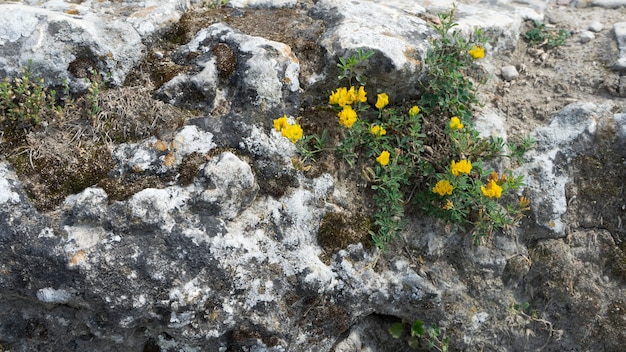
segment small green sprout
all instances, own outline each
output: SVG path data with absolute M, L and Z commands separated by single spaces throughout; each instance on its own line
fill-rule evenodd
M 524 39 L 532 46 L 546 46 L 549 48 L 554 48 L 565 45 L 567 41 L 571 36 L 570 32 L 564 29 L 560 29 L 556 30 L 547 28 L 546 25 L 537 21 L 533 21 L 533 28 L 524 33 Z
M 449 351 L 449 340 L 438 325 L 434 323 L 425 328 L 424 326 L 424 322 L 420 320 L 415 320 L 411 326 L 408 342 L 409 346 L 414 349 L 420 347 L 421 343 L 420 339 L 425 339 L 428 343 L 429 349 L 444 352 Z M 389 329 L 391 336 L 396 339 L 400 338 L 402 336 L 404 329 L 404 324 L 398 322 L 393 324 Z

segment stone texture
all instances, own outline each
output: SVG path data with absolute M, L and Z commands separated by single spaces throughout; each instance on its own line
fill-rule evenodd
M 319 42 L 326 52 L 326 60 L 330 63 L 338 62 L 339 57 L 344 57 L 356 54 L 357 49 L 372 50 L 376 53 L 357 71 L 366 76 L 371 86 L 379 87 L 381 91 L 369 92 L 374 97 L 384 89 L 392 101 L 399 101 L 417 92 L 419 82 L 424 71 L 422 62 L 428 47 L 427 39 L 433 32 L 429 25 L 417 16 L 426 10 L 420 6 L 412 6 L 408 12 L 403 8 L 392 7 L 369 1 L 343 1 L 318 1 L 312 11 L 313 17 L 323 19 L 326 23 L 326 30 Z M 330 64 L 326 66 L 333 71 L 331 75 L 335 75 L 335 65 Z M 393 72 L 401 73 L 402 78 L 391 73 Z M 332 72 L 326 72 L 322 77 L 326 77 Z M 343 16 L 336 16 L 339 12 Z
M 192 53 L 199 54 L 193 61 L 196 73 L 179 75 L 167 83 L 156 93 L 159 98 L 170 103 L 188 108 L 201 108 L 210 112 L 219 107 L 221 115 L 231 110 L 241 113 L 251 108 L 270 113 L 270 116 L 282 116 L 282 114 L 297 114 L 300 102 L 299 65 L 289 46 L 262 38 L 246 35 L 220 22 L 200 31 L 192 41 L 181 49 L 175 56 L 182 65 Z
M 622 71 L 626 71 L 626 22 L 614 23 L 613 29 L 617 42 L 619 50 L 619 57 L 613 66 L 614 70 Z
M 121 85 L 125 76 L 142 57 L 143 45 L 140 37 L 132 26 L 120 20 L 105 22 L 93 14 L 81 19 L 53 11 L 16 4 L 0 5 L 1 26 L 0 33 L 0 61 L 3 75 L 17 76 L 21 68 L 32 62 L 33 71 L 51 85 L 60 86 L 64 80 L 68 80 L 73 90 L 84 90 L 87 86 L 84 78 L 92 78 L 91 70 L 110 75 L 111 83 Z
M 568 181 L 568 176 L 565 168 L 572 159 L 589 151 L 593 141 L 596 130 L 598 119 L 608 119 L 613 117 L 608 106 L 600 106 L 590 103 L 575 103 L 568 106 L 554 116 L 549 125 L 537 129 L 533 134 L 538 147 L 527 154 L 527 162 L 517 172 L 524 175 L 527 186 L 527 190 L 534 201 L 532 205 L 537 223 L 550 230 L 550 234 L 544 234 L 550 237 L 554 236 L 561 237 L 567 233 L 562 217 L 567 210 L 567 201 L 565 191 L 565 186 Z
M 622 151 L 626 143 L 626 114 L 615 114 L 611 106 L 588 103 L 572 103 L 532 133 L 539 143 L 515 173 L 525 175 L 533 211 L 520 229 L 494 236 L 484 246 L 472 246 L 471 240 L 430 219 L 412 217 L 397 244 L 372 268 L 378 253 L 360 243 L 351 244 L 322 260 L 316 232 L 328 212 L 340 212 L 353 201 L 344 180 L 324 173 L 309 178 L 292 166 L 297 147 L 271 128 L 271 120 L 286 113 L 295 118 L 300 112 L 299 62 L 286 44 L 244 34 L 222 23 L 206 28 L 174 55 L 180 64 L 193 68 L 168 82 L 158 94 L 164 100 L 204 111 L 167 140 L 149 139 L 113 146 L 114 178 L 157 177 L 165 181 L 116 200 L 97 185 L 67 197 L 62 206 L 47 213 L 38 212 L 31 204 L 12 168 L 0 162 L 0 328 L 0 351 L 381 351 L 409 349 L 404 340 L 389 340 L 387 329 L 391 322 L 421 320 L 441 326 L 453 343 L 451 350 L 513 351 L 518 350 L 619 350 L 626 339 L 624 291 L 625 266 L 617 217 L 599 226 L 569 206 L 584 194 L 573 180 L 587 177 L 573 167 L 582 158 L 593 158 L 608 152 L 610 161 L 623 163 Z M 327 23 L 321 41 L 328 71 L 319 72 L 311 90 L 332 86 L 337 58 L 360 47 L 376 50 L 373 64 L 364 68 L 371 85 L 401 98 L 416 93 L 416 84 L 427 69 L 420 65 L 432 34 L 426 22 L 429 14 L 448 9 L 452 1 L 318 1 L 314 3 L 279 1 L 231 1 L 231 6 L 243 8 L 300 6 Z M 45 32 L 57 21 L 98 54 L 117 43 L 111 36 L 124 32 L 133 48 L 119 44 L 116 53 L 128 51 L 129 62 L 105 61 L 99 69 L 113 69 L 118 83 L 143 54 L 141 41 L 151 41 L 189 5 L 186 1 L 152 2 L 86 2 L 79 4 L 48 1 L 42 9 L 13 4 L 1 9 L 20 9 L 11 26 L 0 24 L 0 52 L 28 53 L 36 35 L 32 28 Z M 497 37 L 490 45 L 484 67 L 492 69 L 490 58 L 515 46 L 523 18 L 542 19 L 547 0 L 458 4 L 460 28 L 466 32 L 478 25 Z M 487 104 L 477 117 L 476 126 L 482 136 L 497 136 L 507 140 L 507 114 Z M 50 38 L 49 48 L 68 42 L 70 53 L 49 64 L 56 80 L 66 77 L 76 43 Z M 17 71 L 24 57 L 1 54 L 4 69 Z M 90 15 L 111 13 L 118 21 L 89 24 Z M 512 311 L 513 303 L 530 302 L 528 317 Z M 183 176 L 180 166 L 195 158 Z M 79 15 L 61 14 L 75 8 Z M 103 33 L 101 23 L 111 23 Z M 585 225 L 572 229 L 577 220 Z
M 506 81 L 510 81 L 516 79 L 519 75 L 519 74 L 515 66 L 508 65 L 501 68 L 501 72 L 502 78 Z

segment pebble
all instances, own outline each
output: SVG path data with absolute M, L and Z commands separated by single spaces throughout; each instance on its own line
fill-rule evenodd
M 602 31 L 604 27 L 602 23 L 598 21 L 595 21 L 588 25 L 588 30 L 594 32 L 600 32 Z
M 501 68 L 501 72 L 502 78 L 506 81 L 511 81 L 515 79 L 519 76 L 519 74 L 515 66 L 509 65 Z
M 581 43 L 585 43 L 589 42 L 595 38 L 595 34 L 593 32 L 589 31 L 581 31 L 579 36 L 580 40 Z

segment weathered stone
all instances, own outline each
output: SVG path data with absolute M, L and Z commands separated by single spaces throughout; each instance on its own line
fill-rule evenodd
M 595 39 L 595 34 L 591 31 L 581 31 L 579 35 L 579 39 L 582 44 L 587 43 L 594 39 Z
M 591 3 L 594 6 L 598 6 L 608 8 L 617 8 L 621 7 L 626 6 L 626 0 L 592 0 Z
M 444 224 L 410 214 L 406 230 L 383 256 L 362 244 L 349 244 L 323 259 L 317 231 L 329 212 L 350 216 L 346 209 L 353 200 L 341 170 L 338 178 L 324 173 L 310 179 L 292 166 L 297 147 L 271 127 L 271 120 L 286 113 L 293 120 L 300 112 L 297 61 L 282 44 L 247 36 L 221 23 L 207 28 L 174 56 L 187 70 L 159 93 L 178 104 L 210 110 L 166 140 L 152 138 L 111 147 L 117 165 L 110 178 L 159 178 L 158 186 L 144 187 L 117 198 L 94 186 L 66 198 L 62 206 L 47 213 L 35 211 L 12 168 L 0 162 L 0 313 L 0 349 L 11 351 L 51 350 L 58 351 L 369 351 L 408 350 L 405 337 L 391 341 L 387 329 L 394 321 L 436 323 L 451 341 L 450 350 L 568 350 L 620 349 L 626 339 L 623 281 L 626 277 L 622 215 L 623 148 L 626 144 L 626 115 L 604 105 L 576 103 L 560 111 L 549 124 L 532 132 L 539 143 L 515 172 L 524 176 L 533 210 L 520 228 L 488 236 L 480 247 L 463 230 L 453 234 Z M 401 84 L 427 72 L 419 66 L 432 34 L 423 18 L 433 22 L 432 13 L 449 11 L 452 1 L 422 1 L 295 2 L 277 1 L 232 1 L 234 17 L 258 7 L 313 7 L 310 13 L 326 20 L 325 45 L 328 71 L 319 73 L 319 87 L 336 85 L 334 70 L 337 58 L 360 47 L 377 51 L 365 75 L 378 78 L 367 85 L 402 97 Z M 146 2 L 84 2 L 80 4 L 52 1 L 42 4 L 51 23 L 61 15 L 82 38 L 90 15 L 110 13 L 129 29 L 129 37 L 148 41 L 174 20 L 187 1 Z M 478 63 L 494 73 L 493 57 L 515 46 L 522 18 L 542 18 L 547 1 L 532 0 L 523 2 L 496 1 L 458 5 L 459 28 L 467 33 L 477 26 L 498 37 L 487 45 L 487 59 Z M 482 137 L 497 136 L 507 140 L 511 114 L 487 104 L 476 115 L 476 127 Z M 0 30 L 0 51 L 32 41 L 28 15 L 24 24 Z M 595 212 L 598 205 L 615 207 L 612 213 Z M 533 76 L 525 74 L 516 84 L 528 84 Z M 524 312 L 514 309 L 526 301 L 531 307 Z M 346 32 L 358 28 L 371 37 Z M 17 70 L 17 62 L 8 62 L 7 70 Z M 580 163 L 594 172 L 581 174 Z M 329 38 L 343 38 L 337 48 Z M 78 14 L 60 15 L 65 10 L 78 10 Z M 612 168 L 594 170 L 604 162 Z M 505 89 L 513 84 L 496 80 Z
M 506 81 L 510 81 L 516 79 L 519 75 L 519 74 L 515 66 L 509 65 L 501 68 L 501 72 L 502 78 Z
M 220 105 L 220 114 L 224 114 L 232 110 L 241 113 L 261 111 L 273 118 L 287 114 L 297 114 L 300 105 L 299 65 L 289 46 L 262 38 L 246 35 L 222 23 L 218 23 L 200 31 L 192 41 L 181 49 L 176 55 L 178 61 L 182 63 L 191 55 L 197 56 L 193 60 L 197 73 L 180 75 L 164 85 L 156 94 L 159 98 L 173 104 L 189 108 L 201 108 L 210 112 Z
M 18 76 L 22 68 L 32 62 L 32 68 L 35 74 L 45 79 L 46 84 L 59 87 L 67 79 L 73 90 L 83 90 L 87 88 L 86 78 L 93 78 L 92 69 L 103 75 L 110 75 L 111 83 L 121 85 L 126 75 L 142 57 L 144 48 L 140 37 L 132 26 L 118 19 L 106 22 L 91 13 L 83 19 L 48 10 L 15 4 L 0 4 L 0 73 L 5 76 Z
M 249 165 L 238 158 L 234 154 L 226 152 L 222 154 L 218 157 L 206 163 L 203 167 L 202 175 L 205 180 L 207 189 L 202 192 L 197 205 L 206 209 L 209 214 L 214 215 L 230 220 L 236 217 L 241 211 L 249 206 L 256 196 L 259 188 Z
M 614 70 L 622 71 L 626 71 L 626 22 L 614 23 L 613 29 L 618 46 L 619 50 L 619 56 L 613 67 Z
M 589 30 L 596 33 L 600 32 L 604 29 L 604 25 L 601 23 L 603 22 L 595 21 L 591 23 L 590 23 L 588 27 L 588 31 Z
M 548 126 L 538 128 L 534 133 L 534 137 L 537 141 L 537 148 L 527 153 L 527 163 L 517 170 L 517 174 L 523 174 L 532 203 L 531 203 L 537 223 L 550 230 L 550 237 L 561 237 L 565 235 L 566 229 L 562 217 L 567 210 L 567 201 L 564 187 L 569 180 L 566 169 L 568 164 L 573 158 L 589 151 L 595 134 L 598 119 L 610 117 L 608 106 L 600 106 L 590 103 L 575 103 L 568 106 L 554 116 L 551 122 Z
M 320 77 L 336 76 L 336 64 L 340 58 L 356 55 L 358 50 L 373 50 L 375 54 L 354 71 L 358 74 L 362 74 L 367 78 L 368 86 L 376 87 L 376 91 L 369 91 L 370 99 L 375 99 L 377 93 L 386 92 L 392 101 L 400 101 L 417 93 L 419 82 L 424 73 L 423 60 L 429 46 L 428 39 L 433 33 L 432 28 L 417 15 L 426 11 L 423 7 L 413 5 L 408 12 L 403 8 L 396 8 L 368 1 L 318 1 L 310 13 L 315 17 L 326 21 L 326 30 L 319 42 L 326 52 L 327 67 L 331 70 Z M 347 81 L 338 84 L 348 85 Z M 394 74 L 401 73 L 401 77 Z

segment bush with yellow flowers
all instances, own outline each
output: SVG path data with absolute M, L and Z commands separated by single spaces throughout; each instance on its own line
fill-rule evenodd
M 507 194 L 523 187 L 523 178 L 513 176 L 510 171 L 500 173 L 485 166 L 490 159 L 503 156 L 505 143 L 500 138 L 481 138 L 472 123 L 472 109 L 478 102 L 474 84 L 464 73 L 478 60 L 484 58 L 486 39 L 478 30 L 466 40 L 458 31 L 453 31 L 454 8 L 450 13 L 440 15 L 440 24 L 434 27 L 439 34 L 425 60 L 429 70 L 423 93 L 415 105 L 408 108 L 390 106 L 390 97 L 385 93 L 377 94 L 375 101 L 370 107 L 364 76 L 355 74 L 355 67 L 373 55 L 372 51 L 364 52 L 359 50 L 356 55 L 340 59 L 338 66 L 340 72 L 339 79 L 347 79 L 349 85 L 340 87 L 330 93 L 328 104 L 336 111 L 338 124 L 342 127 L 341 140 L 333 149 L 353 168 L 358 160 L 363 176 L 369 181 L 374 192 L 374 225 L 371 231 L 372 240 L 377 247 L 383 249 L 404 227 L 406 205 L 413 201 L 426 213 L 440 218 L 452 224 L 455 230 L 471 233 L 476 243 L 484 236 L 516 224 L 528 209 L 529 201 L 522 197 L 512 205 L 502 205 L 504 199 L 510 200 Z M 328 137 L 325 130 L 321 136 L 310 135 L 303 138 L 300 125 L 288 125 L 287 117 L 274 120 L 275 128 L 297 145 L 302 157 L 307 160 L 317 153 L 327 149 Z M 521 161 L 521 155 L 533 145 L 530 139 L 520 146 L 511 144 L 509 149 L 516 151 L 514 157 Z M 292 134 L 289 130 L 290 126 L 297 126 L 298 133 Z M 426 135 L 421 127 L 428 125 L 430 129 Z

